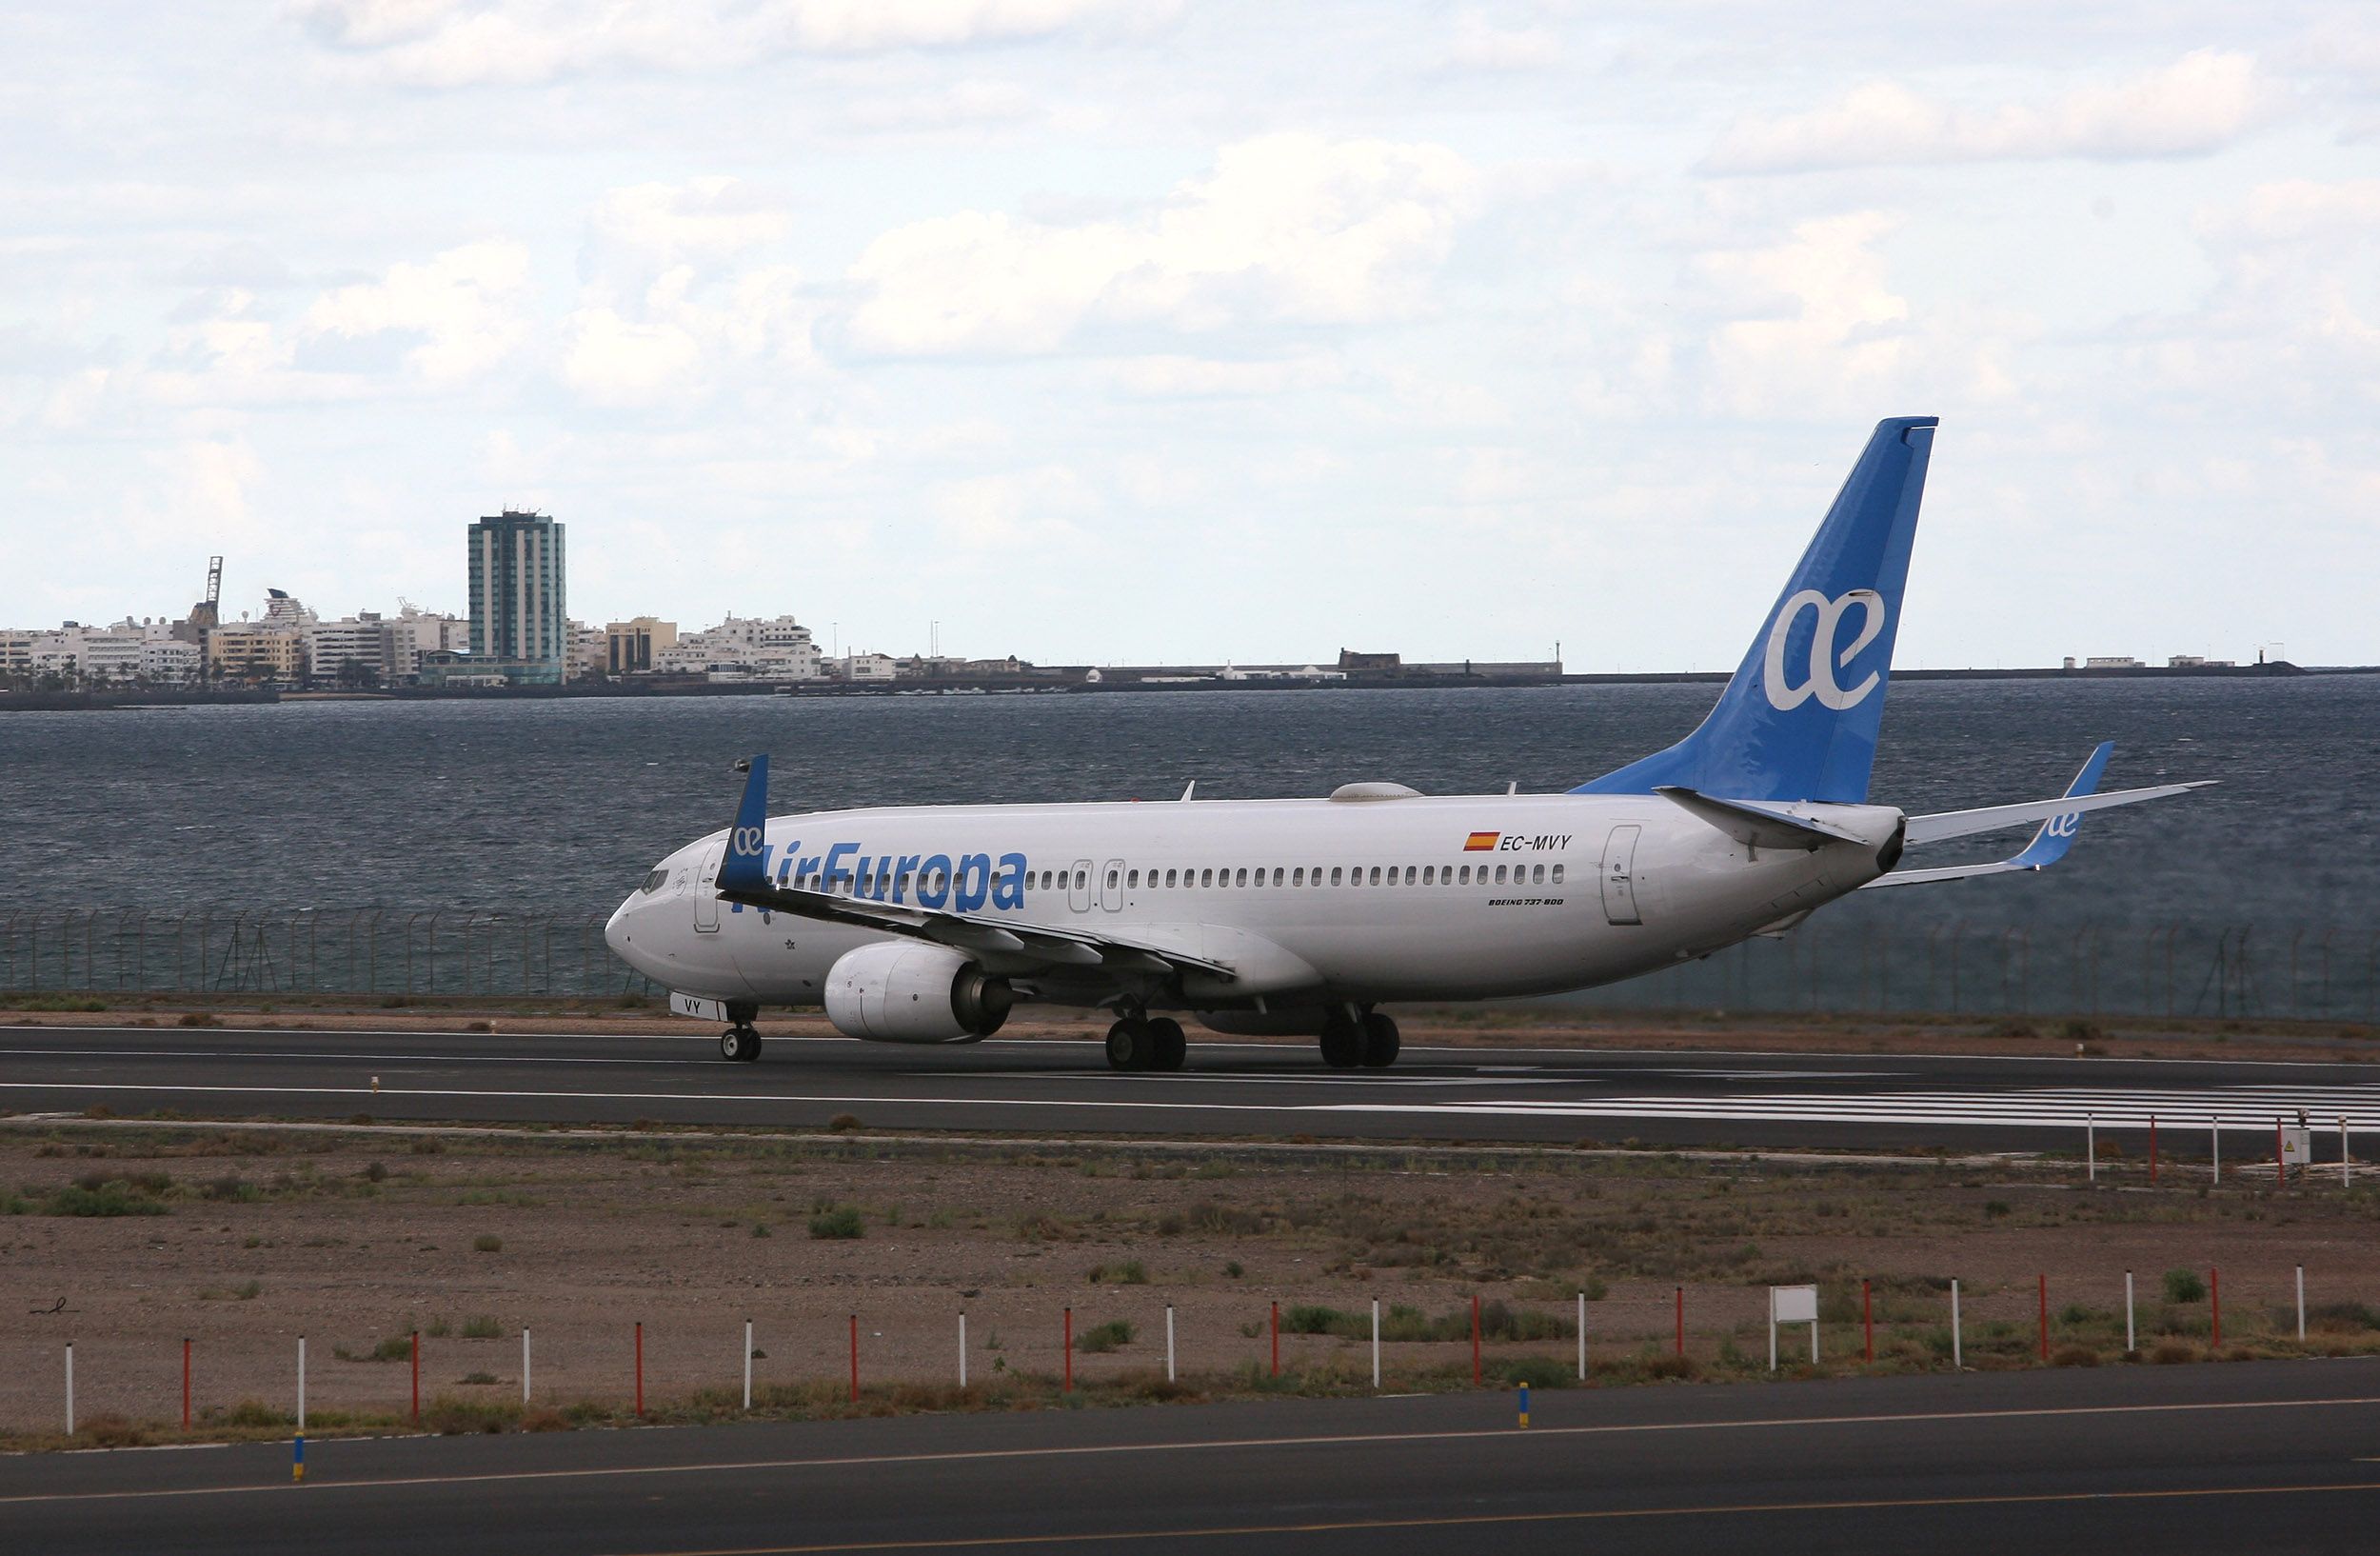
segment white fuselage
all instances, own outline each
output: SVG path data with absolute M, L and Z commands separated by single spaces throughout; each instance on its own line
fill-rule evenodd
M 1077 929 L 1229 966 L 1229 978 L 1190 974 L 1151 1002 L 1204 1010 L 1261 1010 L 1384 1000 L 1460 1000 L 1553 992 L 1612 982 L 1710 952 L 1851 891 L 1882 873 L 1899 812 L 1876 806 L 1817 807 L 1877 844 L 1835 843 L 1813 850 L 1750 848 L 1657 795 L 1555 795 L 902 808 L 787 815 L 766 823 L 767 874 L 776 884 L 962 913 L 982 922 Z M 670 854 L 612 917 L 605 938 L 631 966 L 676 991 L 769 1005 L 816 1005 L 838 957 L 886 936 L 875 930 L 720 902 L 712 888 L 727 836 L 723 830 Z M 1032 977 L 1032 997 L 1054 1003 L 1107 1004 L 1113 982 L 1071 987 L 1063 969 Z

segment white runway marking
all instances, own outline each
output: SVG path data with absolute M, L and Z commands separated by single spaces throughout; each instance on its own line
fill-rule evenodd
M 1324 1110 L 1465 1115 L 2056 1127 L 2080 1129 L 2092 1119 L 2103 1127 L 2146 1128 L 2151 1119 L 2178 1131 L 2205 1130 L 2217 1119 L 2226 1132 L 2271 1130 L 2277 1119 L 2294 1123 L 2301 1110 L 2318 1133 L 2345 1119 L 2351 1130 L 2380 1128 L 2380 1086 L 2296 1087 L 2282 1085 L 2242 1085 L 2192 1090 L 2089 1087 L 1991 1090 L 1741 1093 L 1713 1096 L 1638 1095 L 1560 1101 L 1536 1098 L 1438 1103 L 1352 1102 L 1324 1105 Z

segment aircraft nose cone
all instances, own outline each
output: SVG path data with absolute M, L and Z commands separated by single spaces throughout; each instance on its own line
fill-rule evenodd
M 612 953 L 625 961 L 628 960 L 628 922 L 631 916 L 633 898 L 623 902 L 606 922 L 604 931 L 605 942 Z

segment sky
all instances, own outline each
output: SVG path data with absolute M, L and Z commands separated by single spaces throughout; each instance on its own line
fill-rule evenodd
M 1896 659 L 1903 666 L 2027 665 L 2094 653 L 2380 663 L 2380 9 L 2364 4 L 2004 3 L 1206 4 L 1177 0 L 325 0 L 80 4 L 0 8 L 0 620 L 31 627 L 185 612 L 221 552 L 228 617 L 285 588 L 323 612 L 466 608 L 464 526 L 504 507 L 541 509 L 568 524 L 570 613 L 584 620 L 795 613 L 829 647 L 1095 662 L 1324 662 L 1343 647 L 1430 659 L 1564 657 L 1577 671 L 1732 667 L 1876 419 L 1941 416 Z

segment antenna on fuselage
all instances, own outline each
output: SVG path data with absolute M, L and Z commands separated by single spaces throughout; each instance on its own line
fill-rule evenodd
M 1181 802 L 1188 802 L 1193 799 L 1196 787 L 1196 780 L 1194 779 L 1187 784 L 1180 797 Z
M 1517 796 L 1517 783 L 1516 779 L 1508 783 L 1507 793 L 1508 797 Z

